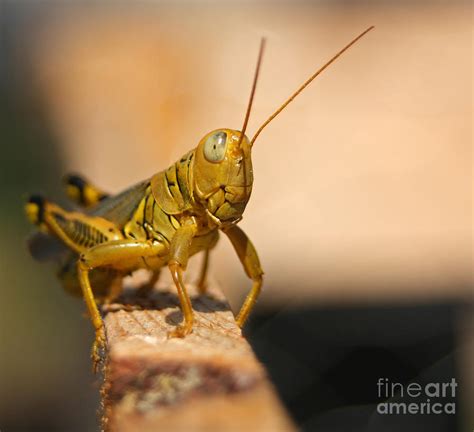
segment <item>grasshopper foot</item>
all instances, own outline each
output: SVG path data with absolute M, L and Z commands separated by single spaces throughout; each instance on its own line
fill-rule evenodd
M 98 372 L 102 357 L 105 350 L 105 345 L 106 339 L 105 332 L 103 327 L 96 330 L 95 340 L 92 347 L 91 357 L 93 364 L 93 372 L 96 373 Z
M 168 338 L 184 338 L 184 337 L 192 332 L 192 323 L 188 323 L 190 324 L 186 324 L 178 326 L 173 330 L 169 332 L 168 333 Z

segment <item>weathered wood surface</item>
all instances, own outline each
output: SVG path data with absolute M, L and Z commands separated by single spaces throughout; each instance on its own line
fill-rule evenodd
M 228 305 L 219 291 L 214 287 L 204 296 L 197 296 L 190 285 L 190 292 L 195 312 L 194 332 L 183 339 L 168 338 L 167 334 L 181 319 L 177 296 L 173 293 L 173 287 L 156 291 L 146 299 L 138 300 L 136 296 L 122 297 L 119 302 L 109 305 L 104 310 L 108 339 L 103 397 L 103 421 L 104 429 L 111 432 L 182 431 L 291 431 L 295 430 L 266 376 L 264 369 L 241 334 Z

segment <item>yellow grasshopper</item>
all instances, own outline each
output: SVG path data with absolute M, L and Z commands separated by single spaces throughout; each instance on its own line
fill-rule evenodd
M 236 318 L 237 324 L 241 327 L 249 315 L 261 290 L 263 273 L 256 250 L 247 236 L 237 225 L 240 220 L 251 194 L 253 182 L 251 155 L 253 145 L 261 132 L 308 84 L 345 51 L 374 27 L 370 27 L 353 40 L 315 73 L 273 114 L 260 127 L 250 141 L 245 134 L 258 78 L 264 47 L 264 39 L 261 44 L 249 102 L 242 130 L 222 129 L 214 130 L 203 137 L 197 146 L 168 168 L 116 195 L 110 196 L 78 176 L 66 177 L 67 196 L 83 207 L 84 211 L 67 211 L 39 196 L 31 196 L 25 207 L 28 218 L 40 231 L 30 239 L 30 251 L 35 258 L 42 259 L 55 258 L 60 264 L 58 276 L 67 290 L 74 294 L 82 294 L 96 332 L 92 353 L 93 364 L 97 367 L 106 338 L 103 322 L 97 304 L 111 300 L 119 294 L 123 277 L 138 269 L 145 268 L 152 272 L 150 287 L 156 282 L 160 269 L 165 266 L 169 268 L 177 291 L 185 322 L 170 332 L 170 337 L 183 337 L 193 330 L 193 309 L 182 278 L 190 256 L 204 251 L 204 259 L 198 285 L 200 293 L 204 293 L 210 250 L 216 245 L 220 230 L 229 238 L 247 274 L 253 284 Z

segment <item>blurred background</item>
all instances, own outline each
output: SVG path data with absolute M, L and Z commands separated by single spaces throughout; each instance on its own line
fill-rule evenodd
M 245 331 L 296 423 L 304 430 L 340 431 L 426 430 L 435 431 L 472 430 L 473 379 L 472 252 L 472 6 L 470 1 L 252 1 L 36 2 L 0 0 L 0 310 L 0 431 L 91 431 L 97 429 L 98 384 L 90 372 L 89 355 L 92 332 L 82 302 L 62 292 L 50 267 L 33 262 L 26 250 L 25 241 L 31 229 L 23 214 L 23 201 L 30 192 L 39 192 L 64 204 L 60 178 L 69 171 L 80 172 L 104 189 L 114 193 L 165 168 L 195 146 L 204 134 L 219 127 L 241 128 L 261 36 L 267 36 L 267 47 L 249 127 L 249 136 L 310 74 L 370 24 L 377 27 L 321 76 L 262 133 L 253 150 L 255 188 L 241 225 L 257 247 L 266 275 L 264 290 L 257 310 Z M 379 376 L 402 382 L 459 380 L 459 416 L 382 417 L 374 414 Z M 211 273 L 225 291 L 233 308 L 237 309 L 250 284 L 228 242 L 223 238 L 212 256 Z

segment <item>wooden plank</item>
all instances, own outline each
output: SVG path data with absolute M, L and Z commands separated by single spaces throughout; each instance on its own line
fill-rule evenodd
M 104 307 L 105 321 L 108 338 L 104 384 L 102 389 L 103 403 L 103 425 L 105 430 L 114 432 L 149 431 L 293 431 L 295 428 L 282 406 L 262 366 L 258 361 L 235 322 L 233 315 L 221 292 L 215 287 L 211 287 L 206 296 L 197 296 L 194 287 L 189 286 L 195 313 L 194 332 L 183 339 L 168 338 L 167 334 L 182 318 L 173 286 L 164 290 L 156 291 L 145 299 L 140 299 L 135 295 L 123 296 L 119 302 Z

